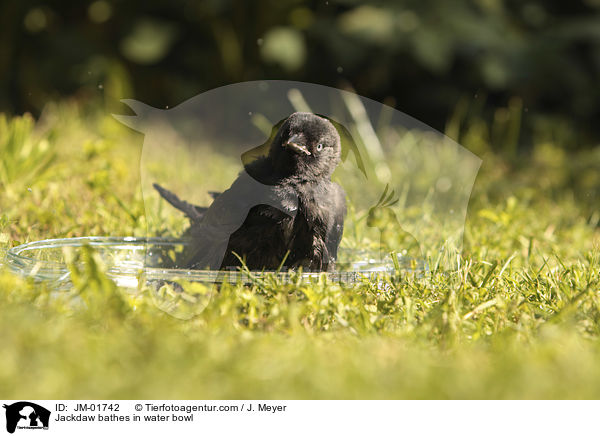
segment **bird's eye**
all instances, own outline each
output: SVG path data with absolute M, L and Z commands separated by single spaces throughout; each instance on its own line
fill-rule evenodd
M 319 143 L 316 148 L 318 150 L 316 151 L 321 151 L 323 148 L 323 144 L 321 143 Z

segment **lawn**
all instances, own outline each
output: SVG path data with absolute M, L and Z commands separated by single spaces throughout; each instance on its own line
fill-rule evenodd
M 427 274 L 401 274 L 388 277 L 385 284 L 366 281 L 351 287 L 320 280 L 309 283 L 281 283 L 272 279 L 253 286 L 223 286 L 203 312 L 185 321 L 157 309 L 147 289 L 127 293 L 105 278 L 101 264 L 71 265 L 76 278 L 73 291 L 53 292 L 49 286 L 16 276 L 0 265 L 0 396 L 4 398 L 138 398 L 425 399 L 517 399 L 600 398 L 600 153 L 600 145 L 575 151 L 563 149 L 560 137 L 538 135 L 530 148 L 518 151 L 491 145 L 480 124 L 473 124 L 460 141 L 483 159 L 468 209 L 462 254 L 453 269 L 431 268 Z M 0 116 L 0 257 L 11 246 L 42 239 L 93 235 L 146 236 L 148 225 L 141 188 L 140 163 L 143 136 L 119 124 L 102 110 L 65 102 L 48 106 L 40 119 Z M 150 227 L 156 234 L 178 234 L 185 222 L 166 215 L 163 223 L 152 221 Z M 226 167 L 222 177 L 232 180 Z

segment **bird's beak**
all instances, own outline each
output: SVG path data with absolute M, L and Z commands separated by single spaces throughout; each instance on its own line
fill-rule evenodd
M 297 135 L 294 135 L 288 139 L 288 141 L 283 144 L 284 147 L 290 149 L 295 152 L 298 153 L 303 153 L 307 155 L 311 155 L 311 153 L 307 148 L 306 146 L 299 143 L 301 138 Z

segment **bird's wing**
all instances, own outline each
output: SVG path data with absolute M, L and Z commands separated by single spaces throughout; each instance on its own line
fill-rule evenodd
M 334 264 L 337 257 L 337 251 L 342 238 L 343 232 L 344 220 L 346 213 L 346 198 L 345 191 L 337 183 L 332 183 L 333 187 L 333 194 L 331 197 L 332 204 L 330 209 L 333 214 L 333 219 L 326 238 L 326 245 L 329 256 L 329 264 Z
M 297 209 L 298 197 L 293 198 L 288 195 L 283 195 L 277 186 L 266 185 L 259 182 L 243 171 L 229 189 L 218 195 L 205 213 L 201 221 L 191 227 L 188 232 L 193 241 L 191 255 L 186 263 L 193 268 L 203 268 L 218 269 L 226 253 L 227 245 L 230 237 L 245 221 L 251 208 L 262 204 L 274 207 L 290 215 L 295 215 Z

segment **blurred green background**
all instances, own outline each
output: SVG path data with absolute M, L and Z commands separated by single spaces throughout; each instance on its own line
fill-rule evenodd
M 287 1 L 264 0 L 251 2 L 227 0 L 194 1 L 58 0 L 1 1 L 0 6 L 0 111 L 15 114 L 29 111 L 37 116 L 48 101 L 71 96 L 83 101 L 103 99 L 110 110 L 124 110 L 117 102 L 122 98 L 135 98 L 157 107 L 171 107 L 201 92 L 233 82 L 261 79 L 299 80 L 337 87 L 350 87 L 360 94 L 389 104 L 443 132 L 449 119 L 480 119 L 502 131 L 510 128 L 510 120 L 518 118 L 518 135 L 511 135 L 511 148 L 548 140 L 569 148 L 590 147 L 600 138 L 600 44 L 600 0 L 564 1 L 470 0 L 421 2 L 412 0 L 359 2 L 351 0 Z M 489 138 L 493 148 L 506 148 L 505 136 Z

